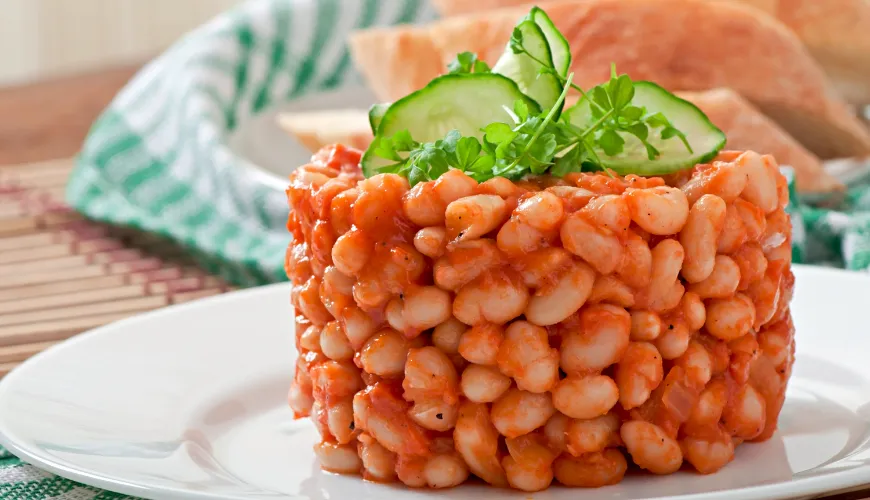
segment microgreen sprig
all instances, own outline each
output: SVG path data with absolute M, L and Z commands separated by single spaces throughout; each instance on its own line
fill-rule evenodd
M 631 105 L 635 93 L 632 79 L 627 75 L 617 75 L 615 65 L 611 63 L 611 80 L 605 85 L 596 86 L 588 93 L 562 76 L 550 62 L 541 60 L 528 51 L 524 45 L 522 30 L 514 27 L 509 44 L 510 49 L 516 54 L 523 54 L 540 65 L 539 74 L 552 74 L 565 86 L 579 91 L 581 95 L 581 103 L 585 100 L 589 105 L 594 118 L 599 119 L 609 114 L 602 125 L 599 140 L 601 148 L 610 156 L 616 156 L 623 151 L 625 142 L 618 132 L 624 132 L 633 135 L 644 145 L 649 159 L 654 160 L 660 156 L 660 152 L 648 140 L 651 129 L 661 128 L 660 137 L 665 140 L 675 137 L 679 138 L 689 152 L 693 151 L 684 133 L 672 125 L 670 121 L 661 113 L 648 113 L 645 107 Z
M 649 162 L 656 161 L 662 154 L 653 144 L 652 138 L 657 134 L 661 141 L 678 138 L 689 153 L 694 154 L 685 133 L 674 126 L 663 113 L 649 110 L 636 100 L 636 84 L 627 74 L 619 75 L 612 64 L 610 80 L 587 90 L 574 83 L 572 74 L 563 75 L 556 69 L 552 60 L 542 60 L 525 48 L 523 31 L 518 26 L 513 31 L 508 45 L 511 53 L 528 58 L 539 65 L 537 75 L 554 75 L 562 90 L 555 104 L 540 112 L 533 112 L 525 100 L 516 100 L 510 109 L 504 107 L 511 120 L 487 124 L 472 135 L 464 136 L 457 130 L 452 130 L 444 137 L 432 142 L 417 142 L 406 129 L 387 137 L 377 134 L 367 153 L 391 163 L 373 170 L 383 173 L 395 173 L 407 177 L 412 185 L 436 179 L 450 169 L 458 169 L 480 182 L 499 175 L 516 181 L 527 175 L 549 174 L 562 177 L 572 172 L 602 170 L 611 175 L 605 164 L 613 165 L 607 157 L 618 157 L 625 152 L 626 138 L 633 137 L 643 145 Z M 447 67 L 450 74 L 480 74 L 494 71 L 474 53 L 462 52 Z M 574 107 L 562 113 L 566 98 L 572 88 L 582 96 Z M 629 151 L 626 156 L 632 157 L 635 152 Z
M 448 73 L 452 74 L 463 73 L 487 73 L 491 72 L 490 66 L 485 62 L 477 58 L 477 55 L 471 52 L 463 52 L 458 54 L 448 65 Z

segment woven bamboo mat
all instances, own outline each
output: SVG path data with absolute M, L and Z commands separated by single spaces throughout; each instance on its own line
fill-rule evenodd
M 0 377 L 34 354 L 76 334 L 138 313 L 227 291 L 230 287 L 223 281 L 196 268 L 178 247 L 167 241 L 150 235 L 105 225 L 86 220 L 63 203 L 64 187 L 72 167 L 71 159 L 31 164 L 0 167 Z

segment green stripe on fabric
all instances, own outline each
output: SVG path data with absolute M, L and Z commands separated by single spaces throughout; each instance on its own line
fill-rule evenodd
M 272 189 L 264 186 L 260 186 L 255 189 L 253 199 L 255 204 L 253 204 L 257 219 L 266 227 L 270 226 L 276 215 L 267 211 L 267 199 L 271 190 Z
M 77 487 L 77 483 L 55 476 L 55 477 L 34 481 L 10 484 L 0 485 L 0 498 L 13 500 L 24 499 L 39 499 L 62 495 Z
M 240 227 L 235 224 L 225 224 L 222 230 L 217 233 L 214 237 L 213 240 L 215 247 L 220 253 L 225 255 L 228 243 L 238 236 L 242 232 Z
M 264 273 L 259 267 L 259 262 L 255 259 L 247 257 L 242 260 L 248 265 L 249 271 L 257 281 L 262 282 L 270 281 Z M 253 255 L 256 250 L 262 247 L 265 243 L 265 239 L 261 236 L 258 235 L 248 241 L 244 248 L 243 254 L 247 256 Z
M 296 80 L 290 94 L 291 98 L 297 97 L 307 89 L 316 73 L 318 62 L 320 58 L 320 52 L 332 35 L 340 8 L 335 0 L 319 0 L 315 3 L 317 11 L 315 27 L 313 39 L 306 55 L 297 69 Z
M 236 111 L 245 93 L 248 76 L 248 67 L 250 60 L 250 55 L 255 44 L 255 40 L 256 36 L 252 29 L 248 20 L 244 20 L 239 22 L 236 32 L 237 42 L 241 48 L 238 62 L 234 73 L 235 88 L 235 92 L 232 103 L 227 111 L 226 122 L 228 130 L 233 131 L 237 125 L 237 118 Z
M 185 227 L 203 227 L 216 217 L 216 212 L 209 204 L 201 204 L 199 210 L 189 215 L 181 221 Z
M 159 177 L 165 170 L 165 164 L 158 161 L 152 161 L 137 170 L 121 181 L 120 186 L 124 192 L 131 193 L 135 191 L 138 187 L 148 180 L 154 178 Z
M 423 2 L 416 0 L 405 0 L 403 9 L 395 20 L 393 24 L 405 24 L 416 20 L 420 7 Z
M 321 87 L 330 88 L 337 86 L 344 78 L 346 72 L 350 66 L 351 58 L 349 50 L 345 48 L 339 61 L 331 72 L 324 79 Z M 363 29 L 372 25 L 377 18 L 379 10 L 379 0 L 364 0 L 362 11 L 355 25 L 355 29 Z
M 167 184 L 167 190 L 163 194 L 152 201 L 152 206 L 158 209 L 156 212 L 152 210 L 152 213 L 159 213 L 162 215 L 171 210 L 175 204 L 187 198 L 194 196 L 192 190 L 188 185 L 179 183 Z
M 262 83 L 255 93 L 252 105 L 252 112 L 257 113 L 264 109 L 270 102 L 271 89 L 276 76 L 285 69 L 287 54 L 286 40 L 289 36 L 289 31 L 292 9 L 282 4 L 275 4 L 274 14 L 276 31 L 274 40 L 272 42 L 270 57 L 270 65 L 267 73 Z
M 129 496 L 111 492 L 107 491 L 103 491 L 93 498 L 92 500 L 135 500 L 134 497 Z
M 155 135 L 161 127 L 165 127 L 169 115 L 185 109 L 187 101 L 193 95 L 204 95 L 211 98 L 219 108 L 222 114 L 219 118 L 225 121 L 232 113 L 231 104 L 224 101 L 217 88 L 209 83 L 200 83 L 189 88 L 174 99 L 170 98 L 159 103 L 160 109 L 150 122 L 136 133 L 142 137 L 149 137 Z M 229 74 L 233 71 L 233 67 L 222 59 L 222 68 L 214 67 Z M 210 57 L 205 57 L 192 61 L 192 66 L 202 63 L 208 67 Z M 177 137 L 178 143 L 187 139 L 183 137 Z M 180 145 L 175 145 L 172 149 L 178 149 Z M 196 122 L 194 117 L 188 121 Z M 175 100 L 179 101 L 178 105 Z
M 104 169 L 109 162 L 111 158 L 117 155 L 142 146 L 142 137 L 130 133 L 126 133 L 119 136 L 115 142 L 111 143 L 104 143 L 101 151 L 97 152 L 93 158 L 95 165 L 99 168 Z M 118 127 L 122 126 L 122 123 L 117 123 L 113 126 Z

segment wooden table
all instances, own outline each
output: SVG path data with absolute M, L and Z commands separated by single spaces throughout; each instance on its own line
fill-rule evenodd
M 173 244 L 152 236 L 87 221 L 63 204 L 63 189 L 72 165 L 70 158 L 78 149 L 92 122 L 135 71 L 136 67 L 124 67 L 30 86 L 0 90 L 0 377 L 32 355 L 80 332 L 138 313 L 231 290 L 226 283 L 201 271 Z M 870 488 L 860 491 L 824 497 L 828 500 L 870 500 Z

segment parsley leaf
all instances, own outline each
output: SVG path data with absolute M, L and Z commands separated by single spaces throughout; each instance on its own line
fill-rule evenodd
M 474 53 L 466 51 L 458 54 L 448 65 L 448 73 L 452 74 L 475 73 L 489 73 L 491 69 L 488 64 L 483 61 L 478 59 L 478 56 Z
M 674 126 L 662 112 L 649 113 L 645 107 L 635 103 L 635 84 L 628 75 L 618 75 L 614 66 L 610 80 L 587 91 L 572 83 L 573 74 L 563 78 L 550 63 L 538 61 L 541 65 L 539 73 L 553 73 L 563 86 L 562 94 L 551 108 L 535 115 L 524 100 L 518 100 L 510 107 L 504 106 L 514 123 L 493 122 L 483 127 L 478 137 L 461 135 L 458 130 L 452 130 L 440 139 L 422 144 L 413 139 L 407 129 L 388 137 L 376 136 L 370 147 L 373 154 L 391 162 L 377 171 L 406 176 L 412 185 L 436 179 L 452 168 L 461 170 L 480 183 L 499 175 L 516 181 L 526 176 L 547 174 L 561 176 L 586 170 L 603 170 L 609 175 L 613 175 L 603 165 L 600 155 L 617 156 L 625 151 L 626 139 L 640 141 L 650 161 L 654 160 L 662 154 L 649 140 L 653 136 L 667 141 L 678 137 L 688 150 L 692 151 L 685 134 Z M 593 122 L 583 128 L 557 118 L 570 88 L 582 93 L 578 105 L 588 106 Z M 484 73 L 492 70 L 472 52 L 462 52 L 447 66 L 450 73 Z M 510 40 L 510 49 L 515 53 L 524 53 L 535 59 L 524 47 L 522 31 L 515 27 Z
M 476 161 L 482 148 L 480 143 L 475 137 L 462 137 L 458 142 L 455 151 L 455 156 L 456 160 L 455 164 L 457 168 L 464 170 L 469 170 Z
M 605 153 L 609 156 L 615 156 L 623 152 L 623 149 L 625 141 L 617 132 L 611 129 L 606 129 L 600 136 L 598 140 L 598 144 Z

